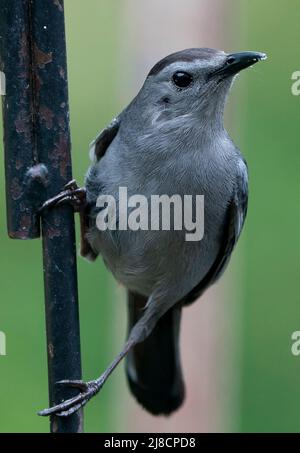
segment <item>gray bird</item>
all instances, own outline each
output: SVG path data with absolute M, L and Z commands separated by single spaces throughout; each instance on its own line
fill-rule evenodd
M 261 52 L 243 52 L 228 55 L 222 51 L 206 48 L 196 48 L 181 51 L 168 56 L 157 63 L 150 71 L 140 91 L 127 108 L 96 138 L 91 147 L 94 160 L 85 179 L 86 201 L 82 216 L 87 232 L 82 235 L 81 254 L 93 260 L 100 254 L 115 278 L 129 290 L 129 334 L 123 350 L 99 378 L 91 382 L 63 381 L 63 384 L 79 388 L 81 392 L 77 396 L 54 407 L 40 412 L 41 415 L 57 414 L 66 417 L 86 404 L 91 397 L 96 394 L 123 357 L 127 356 L 127 375 L 130 389 L 143 407 L 154 414 L 169 414 L 180 406 L 184 398 L 184 388 L 179 355 L 179 327 L 182 307 L 193 302 L 222 275 L 241 232 L 247 211 L 248 183 L 247 166 L 243 157 L 229 136 L 223 125 L 224 106 L 232 83 L 238 72 L 267 57 Z M 116 230 L 99 231 L 96 220 L 101 208 L 97 207 L 98 195 L 112 195 L 119 204 L 119 187 L 127 187 L 128 195 L 141 194 L 149 201 L 152 195 L 204 195 L 204 237 L 198 241 L 186 241 L 186 229 L 177 230 L 173 227 L 169 231 L 137 230 L 122 230 L 118 228 L 120 219 L 116 219 Z M 72 186 L 68 192 L 72 199 Z

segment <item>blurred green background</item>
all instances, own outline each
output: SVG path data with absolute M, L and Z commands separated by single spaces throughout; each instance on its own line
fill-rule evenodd
M 239 344 L 240 358 L 231 373 L 236 375 L 239 382 L 236 412 L 224 414 L 224 418 L 234 418 L 231 424 L 236 432 L 300 431 L 300 391 L 300 359 L 291 354 L 291 333 L 300 329 L 300 315 L 298 282 L 300 249 L 298 235 L 299 228 L 300 154 L 299 114 L 300 98 L 291 94 L 291 74 L 300 68 L 298 37 L 300 6 L 298 1 L 243 0 L 239 2 L 214 0 L 208 3 L 216 22 L 209 25 L 211 34 L 218 30 L 213 42 L 226 51 L 257 50 L 267 52 L 269 60 L 242 74 L 232 93 L 226 119 L 230 133 L 247 158 L 250 172 L 250 202 L 247 224 L 233 264 L 226 276 L 229 282 L 226 298 L 234 300 L 238 309 Z M 89 142 L 129 100 L 134 91 L 127 80 L 139 71 L 138 57 L 134 62 L 132 49 L 143 36 L 143 27 L 139 26 L 139 14 L 144 14 L 141 6 L 134 17 L 127 14 L 147 0 L 89 0 L 84 3 L 78 0 L 66 0 L 65 4 L 74 178 L 81 184 L 89 162 L 87 152 Z M 1 285 L 0 298 L 0 331 L 5 332 L 7 340 L 7 356 L 0 356 L 0 432 L 42 432 L 48 430 L 48 421 L 36 416 L 36 411 L 48 405 L 41 247 L 39 240 L 25 242 L 9 240 L 6 235 L 3 164 L 0 168 L 1 199 L 0 264 Z M 112 279 L 100 260 L 94 266 L 78 259 L 80 302 L 82 356 L 85 379 L 96 377 L 118 351 L 125 335 L 126 317 L 123 292 Z M 123 370 L 121 366 L 98 397 L 88 405 L 85 417 L 86 432 L 124 431 L 135 425 L 128 423 L 128 399 Z M 155 37 L 157 24 L 153 22 L 153 47 L 149 66 L 162 56 Z M 165 34 L 177 32 L 172 14 L 163 18 Z M 199 20 L 206 21 L 208 2 L 199 0 Z M 193 41 L 193 47 L 207 46 L 208 41 Z M 181 1 L 167 1 L 175 12 Z M 184 8 L 195 7 L 194 0 L 186 0 Z M 221 2 L 227 11 L 223 16 L 218 13 Z M 153 2 L 159 14 L 160 2 Z M 197 28 L 197 16 L 192 24 Z

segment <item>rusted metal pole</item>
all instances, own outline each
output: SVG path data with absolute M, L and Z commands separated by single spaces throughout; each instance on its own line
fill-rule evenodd
M 33 101 L 30 42 L 30 24 L 28 19 L 29 1 L 0 1 L 0 69 L 2 73 L 2 79 L 5 83 L 6 94 L 2 97 L 5 162 L 7 213 L 8 234 L 11 238 L 24 239 L 32 239 L 40 236 L 40 223 L 31 199 L 25 179 L 27 170 L 39 164 L 35 140 L 34 123 L 32 119 L 33 109 Z
M 40 236 L 40 219 L 38 215 L 38 209 L 45 200 L 57 194 L 72 177 L 71 164 L 67 73 L 63 0 L 0 0 L 0 69 L 6 76 L 6 94 L 3 98 L 3 110 L 8 232 L 11 238 L 32 239 Z M 74 395 L 77 391 L 55 385 L 56 382 L 65 379 L 81 379 L 81 370 L 76 255 L 73 210 L 69 205 L 43 211 L 41 219 L 43 246 L 47 343 L 50 406 L 54 405 Z M 82 410 L 68 418 L 52 417 L 51 422 L 51 432 L 81 432 L 83 428 L 83 419 Z

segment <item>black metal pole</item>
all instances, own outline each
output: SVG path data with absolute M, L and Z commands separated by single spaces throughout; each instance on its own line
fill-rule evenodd
M 72 177 L 71 164 L 69 118 L 68 93 L 63 0 L 0 0 L 1 13 L 0 26 L 1 56 L 0 70 L 4 72 L 6 79 L 6 94 L 3 99 L 4 139 L 6 170 L 7 214 L 9 236 L 15 238 L 31 239 L 39 236 L 39 220 L 36 209 L 47 199 L 57 194 Z M 50 405 L 54 405 L 74 395 L 78 391 L 54 385 L 58 381 L 64 379 L 81 379 L 81 370 L 78 301 L 75 237 L 73 210 L 69 205 L 43 211 L 41 220 L 43 243 L 47 344 Z M 83 428 L 83 415 L 81 410 L 69 418 L 51 417 L 51 432 L 81 432 Z

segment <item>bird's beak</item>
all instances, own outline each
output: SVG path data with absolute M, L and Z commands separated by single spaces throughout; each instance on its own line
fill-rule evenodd
M 247 51 L 249 52 L 245 52 L 235 53 L 228 55 L 223 66 L 215 71 L 214 70 L 213 75 L 221 75 L 226 77 L 236 74 L 242 70 L 247 68 L 262 60 L 265 60 L 267 57 L 266 53 Z

